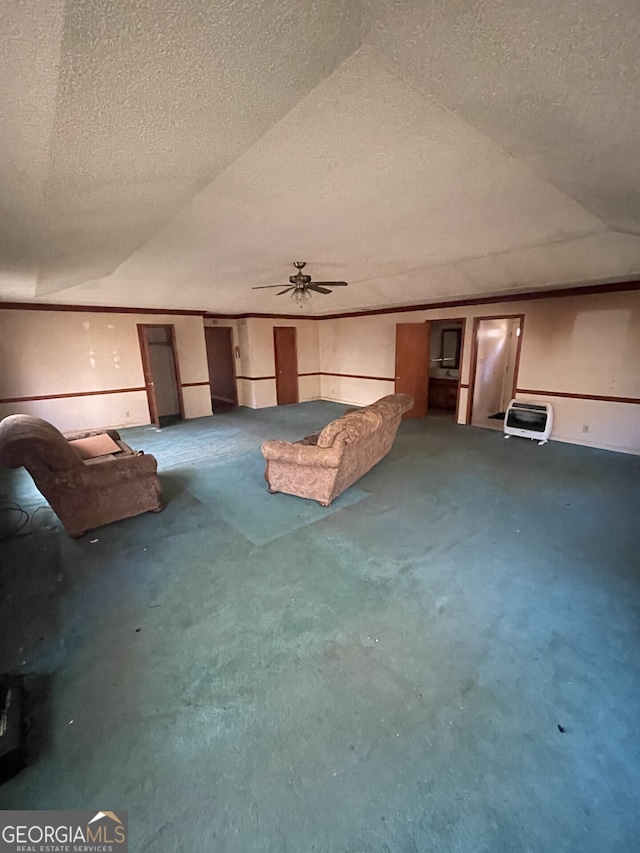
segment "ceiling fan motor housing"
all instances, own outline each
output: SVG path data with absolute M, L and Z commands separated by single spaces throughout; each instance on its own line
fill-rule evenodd
M 307 285 L 312 282 L 311 276 L 302 274 L 300 272 L 295 275 L 289 277 L 289 281 L 293 284 L 298 286 Z

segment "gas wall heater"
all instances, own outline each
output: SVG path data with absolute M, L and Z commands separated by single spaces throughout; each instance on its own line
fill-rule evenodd
M 511 435 L 537 440 L 540 445 L 546 443 L 551 433 L 553 422 L 553 412 L 551 404 L 544 402 L 528 402 L 511 400 L 507 408 L 504 421 L 504 437 L 509 439 Z

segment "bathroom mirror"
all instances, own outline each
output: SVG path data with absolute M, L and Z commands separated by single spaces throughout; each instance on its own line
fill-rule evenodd
M 461 338 L 462 332 L 460 328 L 442 329 L 441 336 L 440 365 L 445 369 L 459 369 L 460 365 Z

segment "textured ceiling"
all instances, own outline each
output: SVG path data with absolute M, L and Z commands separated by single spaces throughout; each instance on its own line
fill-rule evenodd
M 361 5 L 355 0 L 121 0 L 7 0 L 0 50 L 0 299 L 201 309 L 223 312 L 292 310 L 286 298 L 251 286 L 286 283 L 293 259 L 305 259 L 314 278 L 347 278 L 351 287 L 313 298 L 305 311 L 330 312 L 640 276 L 640 162 L 637 158 L 640 12 L 636 0 L 520 3 L 516 0 L 367 0 Z

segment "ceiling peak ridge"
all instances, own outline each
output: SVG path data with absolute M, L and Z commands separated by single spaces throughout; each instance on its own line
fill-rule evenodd
M 596 219 L 601 223 L 605 231 L 613 231 L 617 230 L 613 224 L 605 220 L 582 201 L 561 187 L 533 163 L 530 158 L 511 149 L 516 146 L 506 147 L 500 143 L 484 129 L 474 122 L 465 117 L 461 112 L 453 108 L 432 94 L 426 92 L 415 83 L 402 74 L 397 62 L 392 65 L 389 61 L 380 56 L 373 44 L 366 42 L 357 52 L 368 56 L 390 75 L 415 93 L 425 101 L 436 106 L 456 121 L 468 127 L 488 142 L 499 155 L 516 160 L 536 178 L 546 183 L 556 191 L 580 207 L 582 211 Z
M 56 274 L 50 270 L 46 257 L 36 258 L 39 282 L 43 293 L 65 290 L 84 284 L 107 280 L 187 211 L 197 198 L 223 178 L 227 171 L 276 127 L 321 84 L 332 76 L 361 47 L 364 36 L 371 26 L 370 16 L 365 15 L 362 0 L 348 0 L 346 8 L 352 20 L 349 25 L 350 38 L 348 45 L 331 56 L 329 61 L 313 79 L 307 79 L 299 91 L 292 91 L 278 110 L 244 139 L 241 148 L 208 169 L 204 169 L 197 179 L 188 184 L 172 206 L 161 215 L 147 234 L 140 234 L 134 245 L 124 246 L 108 272 L 93 270 L 84 275 L 81 270 L 76 270 L 71 283 L 55 281 Z M 47 129 L 46 160 L 39 189 L 39 216 L 43 221 L 42 231 L 48 219 L 56 219 L 56 210 L 61 198 L 60 178 L 58 174 L 60 151 L 55 150 L 60 127 L 64 126 L 70 98 L 77 92 L 74 84 L 73 41 L 77 36 L 75 14 L 79 5 L 72 0 L 51 0 L 57 7 L 58 39 L 56 48 L 55 83 L 52 87 L 52 112 L 50 125 Z M 148 177 L 140 181 L 127 182 L 128 187 L 134 185 L 153 187 L 157 177 Z M 66 260 L 63 253 L 52 260 L 54 267 Z
M 144 240 L 115 266 L 107 276 L 73 283 L 69 287 L 101 281 L 117 273 L 134 255 L 145 247 L 158 235 L 188 210 L 198 197 L 202 196 L 213 188 L 217 182 L 223 180 L 228 171 L 265 138 L 287 120 L 291 113 L 312 96 L 316 89 L 324 84 L 357 57 L 362 47 L 360 42 L 355 49 L 335 66 L 330 73 L 323 78 L 309 91 L 305 94 L 266 130 L 255 139 L 237 156 L 219 168 L 217 172 L 207 179 L 202 179 L 193 185 L 193 190 L 178 205 L 176 209 Z M 64 286 L 56 289 L 63 290 L 68 288 Z
M 472 263 L 478 261 L 503 257 L 525 251 L 529 251 L 540 248 L 585 240 L 597 235 L 609 233 L 618 233 L 611 229 L 596 230 L 573 236 L 552 238 L 546 241 L 522 245 L 514 248 L 465 257 L 465 258 L 425 265 L 405 270 L 396 274 L 385 274 L 365 279 L 352 279 L 351 284 L 362 284 L 380 280 L 384 280 L 405 275 L 410 275 L 421 272 Z

